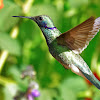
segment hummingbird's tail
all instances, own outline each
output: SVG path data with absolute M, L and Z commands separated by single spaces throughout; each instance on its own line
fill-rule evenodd
M 88 73 L 84 73 L 86 72 L 82 70 L 84 69 L 81 70 L 80 68 L 80 70 L 84 75 L 93 85 L 99 89 L 100 89 L 100 82 L 93 74 L 89 68 L 88 69 Z
M 90 69 L 87 64 L 83 63 L 85 64 L 81 64 L 85 66 L 82 66 L 76 65 L 76 66 L 72 64 L 71 63 L 70 67 L 72 71 L 73 72 L 77 74 L 78 75 L 82 76 L 84 78 L 88 79 L 93 85 L 99 89 L 100 89 L 100 81 L 95 77 Z
M 78 55 L 73 58 L 75 59 L 72 59 L 74 67 L 75 65 L 85 77 L 87 79 L 96 87 L 99 89 L 100 89 L 100 82 L 94 75 L 87 64 L 86 63 L 81 57 L 81 56 Z M 76 60 L 75 57 L 78 57 Z M 77 59 L 79 59 L 78 61 L 77 63 Z

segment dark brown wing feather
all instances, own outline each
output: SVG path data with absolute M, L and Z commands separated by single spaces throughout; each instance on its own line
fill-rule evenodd
M 100 28 L 100 17 L 99 17 L 96 19 L 93 18 L 95 17 L 91 17 L 79 25 L 68 31 L 62 34 L 57 38 L 58 42 L 58 44 L 64 45 L 68 47 L 69 49 L 73 50 L 74 53 L 79 54 L 85 49 L 93 37 L 96 35 Z

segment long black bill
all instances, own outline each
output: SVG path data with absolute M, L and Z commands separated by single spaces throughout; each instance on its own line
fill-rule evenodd
M 14 17 L 26 18 L 34 20 L 34 17 L 22 16 L 11 16 Z

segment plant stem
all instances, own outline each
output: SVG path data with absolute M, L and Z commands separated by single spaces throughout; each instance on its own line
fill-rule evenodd
M 25 0 L 27 1 L 23 4 L 22 8 L 24 15 L 27 15 L 29 12 L 33 2 L 35 1 L 33 0 Z
M 5 51 L 2 51 L 0 59 L 0 73 L 1 73 L 3 66 L 8 56 L 8 51 L 4 50 Z
M 2 76 L 0 76 L 0 84 L 4 86 L 9 83 L 17 84 L 15 82 L 15 81 L 9 79 Z
M 0 59 L 0 73 L 1 73 L 3 66 L 7 58 L 9 53 L 7 53 L 9 52 L 5 50 L 3 51 L 2 51 Z M 17 26 L 16 26 L 12 29 L 11 34 L 11 36 L 12 38 L 16 38 L 18 34 L 18 30 L 19 30 Z

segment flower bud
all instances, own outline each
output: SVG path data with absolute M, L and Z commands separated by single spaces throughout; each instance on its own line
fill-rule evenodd
M 34 89 L 33 89 L 31 93 L 32 95 L 32 96 L 36 97 L 40 96 L 40 92 L 38 90 Z

